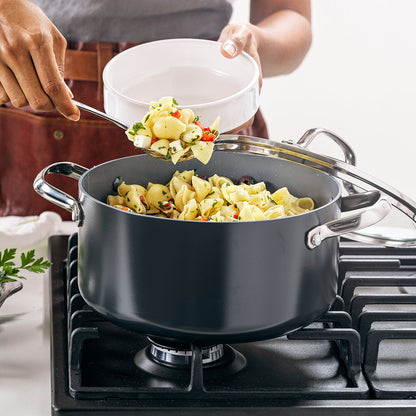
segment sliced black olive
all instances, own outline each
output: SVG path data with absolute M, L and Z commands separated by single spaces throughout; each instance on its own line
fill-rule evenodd
M 252 185 L 256 183 L 255 179 L 253 177 L 249 176 L 243 176 L 239 179 L 239 183 L 240 185 L 244 183 L 244 184 L 248 185 Z
M 113 180 L 112 187 L 115 193 L 116 192 L 118 191 L 118 187 L 122 184 L 123 180 L 124 179 L 120 176 L 118 176 Z

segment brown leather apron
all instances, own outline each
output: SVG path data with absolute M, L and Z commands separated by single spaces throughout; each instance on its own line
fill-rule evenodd
M 112 159 L 137 154 L 121 129 L 111 123 L 83 111 L 79 122 L 72 122 L 55 112 L 45 113 L 37 112 L 28 107 L 21 109 L 15 109 L 10 105 L 0 106 L 0 216 L 11 215 L 37 215 L 46 210 L 58 212 L 65 220 L 70 220 L 70 214 L 39 196 L 33 189 L 33 180 L 42 169 L 57 161 L 70 161 L 89 168 Z M 103 84 L 101 75 L 105 64 L 116 54 L 136 44 L 130 43 L 69 43 L 66 57 L 65 78 L 76 99 L 103 111 Z M 57 175 L 50 175 L 47 181 L 77 198 L 78 194 L 78 183 L 72 179 Z M 259 111 L 251 127 L 241 133 L 266 138 L 268 137 L 266 125 Z

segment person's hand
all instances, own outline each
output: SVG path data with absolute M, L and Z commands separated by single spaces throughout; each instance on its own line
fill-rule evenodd
M 235 23 L 225 26 L 220 35 L 218 41 L 222 43 L 221 52 L 226 58 L 233 58 L 240 54 L 243 51 L 250 55 L 257 63 L 259 70 L 259 87 L 262 88 L 262 71 L 258 49 L 257 41 L 255 36 L 256 30 L 255 26 L 249 23 Z
M 13 106 L 18 107 L 29 105 L 34 109 L 40 111 L 49 111 L 56 109 L 63 115 L 72 120 L 78 120 L 80 115 L 79 110 L 71 101 L 72 94 L 64 81 L 63 76 L 66 45 L 66 40 L 39 7 L 27 0 L 0 0 L 0 105 L 10 101 Z
M 243 51 L 250 55 L 257 63 L 259 70 L 259 90 L 261 90 L 262 84 L 262 72 L 260 60 L 257 47 L 257 41 L 255 37 L 255 28 L 252 24 L 246 23 L 236 23 L 234 24 L 230 24 L 224 27 L 218 40 L 218 41 L 222 43 L 221 52 L 226 58 L 233 58 L 239 55 Z M 251 126 L 254 120 L 254 115 L 252 118 L 242 125 L 226 133 L 237 133 L 247 127 Z

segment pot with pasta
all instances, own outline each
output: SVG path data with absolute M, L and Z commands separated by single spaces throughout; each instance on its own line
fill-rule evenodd
M 216 150 L 207 165 L 195 159 L 175 164 L 142 155 L 113 160 L 89 169 L 65 161 L 50 165 L 39 174 L 34 183 L 35 190 L 45 198 L 72 212 L 73 220 L 78 222 L 78 276 L 81 295 L 91 307 L 119 325 L 150 335 L 203 344 L 213 342 L 243 342 L 276 337 L 302 327 L 315 320 L 330 308 L 337 293 L 339 235 L 377 222 L 388 212 L 390 204 L 378 190 L 343 197 L 341 184 L 328 170 L 335 168 L 326 159 L 290 144 L 285 144 L 249 137 L 224 135 L 215 144 Z M 68 195 L 48 184 L 45 178 L 50 173 L 59 173 L 79 180 L 79 199 Z M 355 208 L 361 209 L 341 218 L 341 212 Z

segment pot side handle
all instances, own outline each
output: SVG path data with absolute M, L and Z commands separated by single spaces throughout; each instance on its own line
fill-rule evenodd
M 78 180 L 88 169 L 86 168 L 71 162 L 58 162 L 48 166 L 41 171 L 36 177 L 33 184 L 34 190 L 41 196 L 47 200 L 72 213 L 72 221 L 82 221 L 82 210 L 78 201 L 73 197 L 53 186 L 46 181 L 45 176 L 51 174 L 58 174 Z
M 356 231 L 370 226 L 375 224 L 381 220 L 390 212 L 391 204 L 379 191 L 372 191 L 343 197 L 341 200 L 341 211 L 357 210 L 357 212 L 339 219 L 331 221 L 313 228 L 308 232 L 306 242 L 308 248 L 313 249 L 319 246 L 325 239 Z

